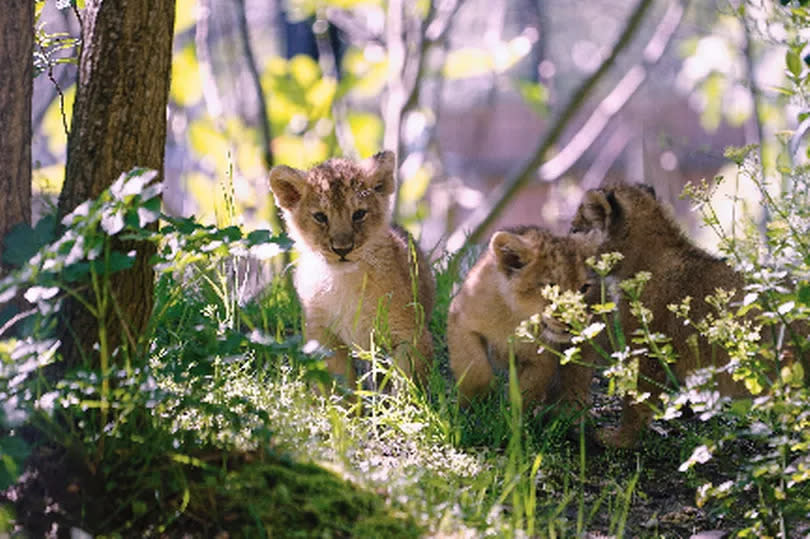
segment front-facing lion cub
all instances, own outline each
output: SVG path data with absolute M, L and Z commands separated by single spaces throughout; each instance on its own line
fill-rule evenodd
M 271 188 L 277 203 L 283 210 L 288 229 L 299 252 L 295 286 L 304 309 L 306 339 L 315 339 L 333 352 L 325 361 L 331 374 L 344 376 L 350 387 L 354 386 L 356 375 L 348 349 L 354 344 L 367 348 L 379 311 L 387 312 L 387 328 L 391 351 L 399 368 L 408 375 L 424 381 L 432 360 L 432 340 L 427 327 L 434 301 L 435 285 L 427 262 L 405 231 L 391 224 L 391 198 L 395 188 L 395 159 L 392 152 L 386 150 L 360 162 L 342 158 L 333 158 L 306 171 L 284 166 L 275 166 L 270 173 Z
M 451 369 L 457 382 L 462 404 L 466 405 L 474 398 L 488 392 L 494 377 L 493 367 L 507 368 L 509 359 L 509 343 L 519 324 L 536 313 L 542 313 L 548 302 L 541 294 L 546 285 L 558 285 L 561 290 L 580 290 L 587 278 L 585 259 L 595 252 L 595 240 L 584 235 L 559 237 L 539 228 L 526 226 L 497 232 L 492 237 L 488 247 L 470 271 L 450 306 L 448 318 L 448 343 Z M 579 376 L 578 367 L 570 364 L 559 370 L 558 359 L 549 351 L 538 352 L 538 345 L 513 339 L 513 343 L 519 387 L 525 402 L 543 402 L 555 397 L 558 390 L 562 392 L 561 398 L 571 402 L 587 399 L 589 390 L 568 379 Z M 548 341 L 566 342 L 568 337 L 563 326 L 552 319 L 543 318 L 543 338 Z M 583 394 L 570 394 L 569 388 Z

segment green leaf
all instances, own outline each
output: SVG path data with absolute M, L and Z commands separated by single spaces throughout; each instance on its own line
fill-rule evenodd
M 246 238 L 250 246 L 265 243 L 271 242 L 272 233 L 270 230 L 264 229 L 257 229 L 259 230 L 254 230 L 249 233 Z
M 533 108 L 538 115 L 543 116 L 548 112 L 547 104 L 549 96 L 548 90 L 546 86 L 540 83 L 536 83 L 529 81 L 516 81 L 519 91 L 525 102 Z
M 802 282 L 798 290 L 798 300 L 801 304 L 806 306 L 810 306 L 810 283 L 806 282 Z
M 0 438 L 0 490 L 4 490 L 14 484 L 22 471 L 22 466 L 24 461 L 30 452 L 28 445 L 20 438 L 15 436 Z
M 796 52 L 792 50 L 788 50 L 786 54 L 786 63 L 787 67 L 791 74 L 795 77 L 799 77 L 801 73 L 802 69 L 802 65 L 800 57 Z
M 2 262 L 17 267 L 21 267 L 45 245 L 54 240 L 55 216 L 49 215 L 42 218 L 33 229 L 28 223 L 21 223 L 12 228 L 10 232 L 3 239 L 3 251 Z

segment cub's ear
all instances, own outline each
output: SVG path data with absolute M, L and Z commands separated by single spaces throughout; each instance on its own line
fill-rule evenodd
M 655 190 L 653 186 L 645 184 L 640 183 L 636 183 L 636 187 L 650 195 L 653 199 L 657 199 L 657 195 Z
M 395 175 L 396 167 L 396 161 L 394 153 L 390 151 L 383 151 L 358 163 L 366 176 L 366 182 L 368 186 L 383 195 L 389 195 L 394 192 L 396 185 Z
M 276 201 L 280 207 L 290 210 L 294 208 L 302 198 L 306 183 L 303 172 L 293 168 L 284 165 L 280 165 L 272 168 L 270 172 L 270 186 Z
M 610 226 L 618 219 L 620 212 L 620 207 L 612 190 L 593 189 L 586 192 L 581 203 L 571 227 L 571 232 L 584 232 L 599 231 L 605 233 L 609 230 Z
M 508 276 L 510 276 L 524 267 L 531 261 L 531 251 L 521 237 L 510 232 L 504 231 L 499 231 L 494 234 L 490 241 L 490 248 L 496 259 L 498 268 Z

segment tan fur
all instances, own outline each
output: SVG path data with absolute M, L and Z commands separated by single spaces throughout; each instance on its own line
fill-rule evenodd
M 562 289 L 578 290 L 585 284 L 586 278 L 584 259 L 593 252 L 592 242 L 581 237 L 555 237 L 548 232 L 534 227 L 524 227 L 519 229 L 500 231 L 494 234 L 487 249 L 470 271 L 450 306 L 448 318 L 448 343 L 451 368 L 458 384 L 462 404 L 468 404 L 470 400 L 487 392 L 494 378 L 493 367 L 508 368 L 509 343 L 520 322 L 543 310 L 547 303 L 540 292 L 546 284 L 557 284 Z M 543 402 L 553 397 L 562 376 L 562 384 L 579 391 L 579 386 L 566 381 L 567 376 L 576 375 L 567 368 L 558 373 L 558 360 L 548 350 L 538 354 L 538 344 L 514 341 L 514 350 L 519 386 L 525 402 Z M 553 320 L 545 320 L 544 338 L 554 341 L 566 338 L 563 328 Z
M 393 153 L 386 151 L 359 162 L 336 157 L 305 172 L 281 165 L 274 167 L 270 175 L 271 188 L 278 204 L 283 209 L 288 229 L 300 254 L 295 277 L 295 286 L 305 311 L 305 337 L 314 339 L 334 351 L 326 362 L 331 373 L 345 377 L 350 386 L 354 386 L 355 372 L 348 355 L 352 344 L 368 349 L 380 303 L 387 313 L 391 350 L 399 367 L 407 374 L 424 381 L 432 360 L 432 341 L 427 325 L 434 304 L 435 284 L 424 255 L 413 245 L 416 261 L 414 266 L 409 246 L 412 242 L 405 231 L 391 224 L 391 198 L 395 188 L 395 161 Z M 411 272 L 416 271 L 417 302 L 414 298 Z
M 667 305 L 679 303 L 686 296 L 692 296 L 690 317 L 700 321 L 712 309 L 703 299 L 720 288 L 736 291 L 739 300 L 744 286 L 743 278 L 723 261 L 696 247 L 681 231 L 668 210 L 657 201 L 652 190 L 641 186 L 618 186 L 587 192 L 572 222 L 571 231 L 577 233 L 599 230 L 605 239 L 599 248 L 600 253 L 619 252 L 625 257 L 610 275 L 618 281 L 631 277 L 641 270 L 651 272 L 652 278 L 645 287 L 640 301 L 653 313 L 652 331 L 662 333 L 671 338 L 678 360 L 670 367 L 679 381 L 683 382 L 687 374 L 697 368 L 711 364 L 721 366 L 728 362 L 728 357 L 718 349 L 713 349 L 705 339 L 699 339 L 695 350 L 693 327 L 686 326 L 668 310 Z M 617 447 L 631 447 L 635 444 L 641 431 L 651 421 L 653 411 L 648 403 L 632 404 L 629 398 L 624 401 L 620 426 L 616 429 L 604 429 L 599 436 L 605 444 Z M 638 391 L 659 395 L 666 380 L 666 371 L 656 358 L 642 358 L 639 365 Z M 719 393 L 731 397 L 748 395 L 743 385 L 732 380 L 730 375 L 723 373 L 717 379 Z M 640 325 L 630 313 L 627 302 L 623 297 L 619 304 L 619 314 L 624 333 L 629 337 Z

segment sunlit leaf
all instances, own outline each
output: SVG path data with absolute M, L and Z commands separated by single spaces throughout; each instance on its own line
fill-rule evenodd
M 321 118 L 329 115 L 336 92 L 337 88 L 337 81 L 331 77 L 323 77 L 313 84 L 306 94 L 306 98 L 310 105 L 310 116 L 313 118 Z
M 280 135 L 273 140 L 272 147 L 276 162 L 281 163 L 297 168 L 308 168 L 313 164 L 324 160 L 328 158 L 328 147 L 325 142 L 315 137 L 301 137 L 289 135 Z
M 414 174 L 409 177 L 404 179 L 399 191 L 402 202 L 406 203 L 411 202 L 415 202 L 421 199 L 426 192 L 433 174 L 428 166 L 421 166 Z
M 218 131 L 210 120 L 206 119 L 200 119 L 191 123 L 187 132 L 191 148 L 200 156 L 213 161 L 218 172 L 226 173 L 228 165 L 228 153 L 230 149 L 229 141 L 222 133 Z
M 382 120 L 375 114 L 359 112 L 351 112 L 347 116 L 349 126 L 355 145 L 358 155 L 362 158 L 368 157 L 379 151 L 383 130 Z
M 182 33 L 191 28 L 196 23 L 196 16 L 197 0 L 176 0 L 175 23 L 174 31 L 175 35 Z
M 444 68 L 444 76 L 449 79 L 456 79 L 480 76 L 491 72 L 493 68 L 492 58 L 490 53 L 484 48 L 465 47 L 449 52 Z
M 309 88 L 320 78 L 321 74 L 320 68 L 316 61 L 312 57 L 302 54 L 298 54 L 289 60 L 288 66 L 290 74 L 295 82 L 303 89 Z
M 185 175 L 184 182 L 185 187 L 190 197 L 197 204 L 197 215 L 201 222 L 213 222 L 216 209 L 216 201 L 219 193 L 212 178 L 203 174 L 195 172 L 192 172 Z
M 547 106 L 549 95 L 547 87 L 541 83 L 537 83 L 530 81 L 522 81 L 515 81 L 519 91 L 524 100 L 538 115 L 543 116 L 547 113 L 548 108 Z
M 795 77 L 800 77 L 802 70 L 802 64 L 800 56 L 794 50 L 790 49 L 786 52 L 785 61 L 788 69 L 791 74 Z
M 729 83 L 726 78 L 718 74 L 714 74 L 706 78 L 701 88 L 706 104 L 701 115 L 701 124 L 707 131 L 714 132 L 719 126 L 722 119 L 722 100 Z
M 382 48 L 373 49 L 370 45 L 368 49 L 376 50 L 379 54 L 366 54 L 363 50 L 352 48 L 347 51 L 343 59 L 343 71 L 345 75 L 341 82 L 338 91 L 338 97 L 352 90 L 355 95 L 370 96 L 378 94 L 386 84 L 388 64 L 387 59 Z
M 352 9 L 361 6 L 383 5 L 381 0 L 289 0 L 285 4 L 287 11 L 287 16 L 291 22 L 301 22 L 314 15 L 318 8 L 330 7 L 342 9 Z
M 532 43 L 526 36 L 518 36 L 508 41 L 499 43 L 492 49 L 473 47 L 466 47 L 450 52 L 444 67 L 444 73 L 447 78 L 454 79 L 474 77 L 484 75 L 491 72 L 502 73 L 514 66 L 531 51 Z
M 225 133 L 232 143 L 236 145 L 235 166 L 243 175 L 250 176 L 263 175 L 264 167 L 260 136 L 256 128 L 247 126 L 238 118 L 229 118 L 226 123 Z
M 200 81 L 199 68 L 195 52 L 193 45 L 189 44 L 180 51 L 174 54 L 172 62 L 171 87 L 171 97 L 178 105 L 186 107 L 194 104 L 200 100 L 202 96 L 202 87 Z
M 61 191 L 64 180 L 64 176 L 65 168 L 64 164 L 59 163 L 50 166 L 38 168 L 32 171 L 32 188 L 35 193 L 41 193 L 54 195 L 58 195 Z
M 42 131 L 47 138 L 47 143 L 49 151 L 56 156 L 64 154 L 66 150 L 67 136 L 65 126 L 69 129 L 71 122 L 73 106 L 75 98 L 75 85 L 63 90 L 64 102 L 64 108 L 58 95 L 50 104 L 43 118 L 41 125 Z

